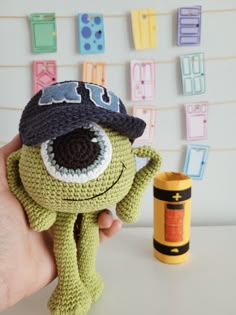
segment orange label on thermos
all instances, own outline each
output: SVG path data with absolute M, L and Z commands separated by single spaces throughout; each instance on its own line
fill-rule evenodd
M 170 203 L 166 204 L 165 215 L 165 240 L 171 242 L 179 242 L 183 241 L 183 235 L 184 215 L 184 205 L 179 203 L 173 204 L 168 204 Z

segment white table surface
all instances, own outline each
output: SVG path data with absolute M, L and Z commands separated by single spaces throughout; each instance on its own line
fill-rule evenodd
M 191 227 L 190 258 L 188 262 L 177 265 L 169 265 L 161 263 L 152 254 L 152 228 L 123 228 L 121 232 L 110 240 L 101 245 L 98 253 L 97 268 L 103 276 L 105 283 L 105 289 L 102 297 L 91 309 L 89 315 L 182 315 L 236 315 L 236 226 L 228 226 L 224 227 Z M 55 285 L 55 282 L 47 288 L 1 313 L 5 315 L 26 315 L 30 314 L 37 315 L 48 314 L 46 303 Z

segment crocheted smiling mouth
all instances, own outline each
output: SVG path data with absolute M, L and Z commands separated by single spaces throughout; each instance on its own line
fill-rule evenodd
M 100 193 L 89 198 L 83 199 L 63 199 L 64 201 L 75 202 L 90 200 L 100 196 L 104 194 L 113 188 L 118 182 L 122 176 L 124 171 L 124 169 L 126 169 L 125 163 L 121 162 L 122 164 L 122 168 L 121 172 L 118 177 L 113 184 L 104 191 Z

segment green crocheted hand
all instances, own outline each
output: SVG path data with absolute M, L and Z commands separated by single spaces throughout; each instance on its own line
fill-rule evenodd
M 92 303 L 98 299 L 102 292 L 104 284 L 100 276 L 96 271 L 96 251 L 99 241 L 97 218 L 99 211 L 117 204 L 117 214 L 124 222 L 134 222 L 138 217 L 140 200 L 145 187 L 154 175 L 160 170 L 160 155 L 149 147 L 142 147 L 133 149 L 128 138 L 108 128 L 103 128 L 110 141 L 112 150 L 109 162 L 96 178 L 77 182 L 67 180 L 73 178 L 74 174 L 69 172 L 57 165 L 57 172 L 61 178 L 56 178 L 46 166 L 47 162 L 44 157 L 42 145 L 27 146 L 23 145 L 22 149 L 10 155 L 8 159 L 8 178 L 10 189 L 22 204 L 26 212 L 31 228 L 41 232 L 54 225 L 54 252 L 56 260 L 58 275 L 58 284 L 49 301 L 49 309 L 53 315 L 83 315 L 87 313 Z M 150 158 L 148 164 L 136 173 L 135 156 Z M 56 159 L 50 148 L 48 150 L 51 159 Z

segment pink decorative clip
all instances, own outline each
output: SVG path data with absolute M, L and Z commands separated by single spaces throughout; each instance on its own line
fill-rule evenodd
M 186 104 L 185 106 L 186 116 L 186 128 L 187 140 L 206 140 L 207 138 L 208 113 L 208 103 L 206 102 L 199 102 L 197 103 Z
M 136 142 L 144 142 L 142 141 L 149 142 L 153 142 L 154 137 L 155 133 L 156 121 L 156 116 L 157 110 L 155 106 L 134 106 L 133 111 L 133 116 L 140 118 L 146 122 L 146 127 L 144 132 L 142 136 L 137 139 Z
M 33 61 L 33 93 L 36 94 L 40 89 L 44 88 L 44 87 L 57 82 L 57 70 L 56 61 L 50 60 L 44 60 L 42 61 Z
M 144 59 L 146 60 L 132 60 L 131 63 L 131 99 L 134 101 L 146 101 L 153 100 L 155 96 L 155 65 L 154 60 L 148 59 Z

